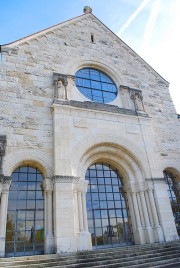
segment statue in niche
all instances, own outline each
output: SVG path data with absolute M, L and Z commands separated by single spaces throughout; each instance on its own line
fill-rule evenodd
M 58 80 L 56 83 L 56 90 L 57 88 L 56 95 L 57 99 L 66 99 L 66 86 L 65 88 L 64 84 L 62 80 Z
M 143 100 L 142 102 L 143 98 L 141 94 L 142 93 L 137 92 L 133 94 L 132 97 L 134 99 L 135 109 L 139 111 L 144 111 Z

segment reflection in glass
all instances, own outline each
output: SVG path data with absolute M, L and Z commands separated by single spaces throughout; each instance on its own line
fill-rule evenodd
M 117 170 L 110 165 L 103 163 L 98 163 L 89 167 L 86 173 L 86 178 L 89 182 L 88 190 L 87 195 L 87 210 L 89 231 L 91 232 L 92 242 L 93 246 L 101 246 L 119 244 L 128 244 L 133 242 L 133 238 L 130 218 L 128 205 L 126 195 L 122 190 L 123 183 L 123 179 L 119 175 Z M 90 206 L 90 200 L 93 203 Z M 97 189 L 95 194 L 94 189 Z
M 37 168 L 27 166 L 25 167 L 20 167 L 13 172 L 12 177 L 12 182 L 10 188 L 9 194 L 8 209 L 7 217 L 6 236 L 6 255 L 11 256 L 30 255 L 43 253 L 44 227 L 44 204 L 42 186 L 42 182 L 43 178 L 42 175 Z
M 177 179 L 172 173 L 168 171 L 164 171 L 164 175 L 167 183 L 167 188 L 168 194 L 171 204 L 172 211 L 174 216 L 174 219 L 177 231 L 179 236 L 180 236 L 180 184 Z
M 77 87 L 82 94 L 86 97 L 92 101 L 103 103 L 108 103 L 112 101 L 116 98 L 117 94 L 117 90 L 116 86 L 112 80 L 105 74 L 98 70 L 97 70 L 90 68 L 84 68 L 76 72 L 76 77 L 75 82 Z

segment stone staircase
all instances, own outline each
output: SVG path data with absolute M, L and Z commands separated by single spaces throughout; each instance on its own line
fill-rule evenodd
M 0 258 L 0 268 L 35 268 L 52 267 L 59 268 L 57 267 L 66 268 L 73 268 L 77 267 L 82 268 L 87 268 L 91 267 L 96 268 L 118 268 L 123 267 L 130 268 L 144 268 L 148 267 L 153 268 L 176 268 L 180 267 L 180 242 L 172 242 L 174 243 L 153 244 L 149 245 L 137 246 L 121 247 L 101 249 L 90 251 L 86 251 L 75 253 L 43 255 L 30 256 L 22 257 Z

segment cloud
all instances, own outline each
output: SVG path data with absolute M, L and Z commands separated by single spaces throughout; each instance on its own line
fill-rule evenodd
M 154 3 L 151 11 L 150 14 L 145 31 L 143 38 L 142 44 L 141 47 L 142 50 L 146 48 L 148 45 L 149 47 L 149 42 L 152 36 L 153 32 L 156 22 L 160 9 L 161 5 L 161 0 L 155 0 L 155 2 Z
M 129 18 L 126 22 L 120 29 L 117 33 L 118 36 L 120 36 L 129 26 L 133 21 L 146 6 L 149 2 L 151 0 L 144 0 L 140 5 L 135 11 Z

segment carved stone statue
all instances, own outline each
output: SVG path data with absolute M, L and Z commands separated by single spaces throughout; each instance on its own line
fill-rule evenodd
M 66 99 L 66 89 L 64 85 L 62 80 L 58 80 L 57 82 L 57 86 L 56 84 L 57 88 L 56 97 L 59 99 Z
M 143 100 L 142 102 L 143 98 L 141 92 L 134 92 L 131 96 L 131 97 L 134 101 L 135 109 L 139 111 L 144 111 Z

